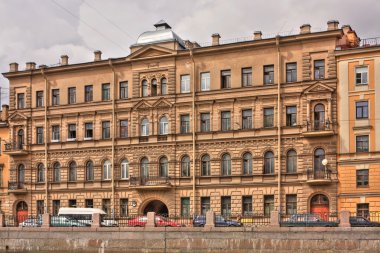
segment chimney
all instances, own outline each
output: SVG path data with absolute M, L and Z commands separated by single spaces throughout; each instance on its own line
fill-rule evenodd
M 262 32 L 260 31 L 255 31 L 254 34 L 254 40 L 261 40 L 262 38 Z
M 61 65 L 68 65 L 68 58 L 70 58 L 66 55 L 62 55 L 61 58 Z
M 9 65 L 10 67 L 9 72 L 17 72 L 18 70 L 18 63 L 10 63 Z
M 351 25 L 344 25 L 340 28 L 342 28 L 344 34 L 346 34 L 353 29 L 349 26 Z
M 102 52 L 99 50 L 95 51 L 94 52 L 94 61 L 101 61 L 101 58 Z
M 300 26 L 300 34 L 306 34 L 311 32 L 311 25 L 309 24 L 304 24 Z
M 2 106 L 1 117 L 1 121 L 3 121 L 3 122 L 8 120 L 8 116 L 9 116 L 8 112 L 9 110 L 9 106 L 5 104 L 3 105 Z
M 327 27 L 328 25 L 327 30 L 331 31 L 329 30 L 334 30 L 338 29 L 339 21 L 335 20 L 331 20 L 327 22 Z
M 221 37 L 218 33 L 214 33 L 213 35 L 212 33 L 212 46 L 220 45 L 219 44 L 219 40 Z
M 27 62 L 26 65 L 26 70 L 34 70 L 36 67 L 36 63 L 32 62 Z

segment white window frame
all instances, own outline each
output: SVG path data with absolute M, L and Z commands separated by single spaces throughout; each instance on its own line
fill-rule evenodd
M 355 84 L 358 85 L 368 85 L 368 76 L 369 78 L 368 73 L 369 69 L 368 66 L 359 66 L 355 68 Z M 360 74 L 360 83 L 357 82 L 357 75 Z M 366 77 L 366 82 L 363 81 L 364 77 L 363 79 L 363 74 L 367 74 L 365 75 Z
M 201 91 L 209 91 L 210 89 L 210 72 L 203 72 L 205 73 L 201 73 Z
M 149 120 L 147 119 L 143 119 L 141 123 L 141 136 L 149 136 Z
M 121 179 L 129 179 L 129 166 L 128 159 L 127 161 L 126 159 L 122 161 L 121 164 Z
M 51 127 L 52 131 L 51 142 L 59 142 L 60 140 L 60 126 L 58 125 L 54 125 Z M 53 127 L 58 127 L 58 132 L 55 134 L 54 130 L 53 132 Z
M 180 82 L 181 86 L 180 89 L 181 87 L 181 93 L 190 93 L 190 75 L 181 75 L 180 80 L 181 78 Z
M 108 160 L 104 162 L 103 166 L 103 170 L 102 172 L 103 176 L 103 180 L 111 180 L 111 176 L 112 166 L 111 162 Z
M 159 130 L 159 134 L 162 135 L 167 135 L 168 133 L 168 121 L 166 116 L 164 116 L 160 118 L 160 120 L 159 125 L 160 123 Z M 166 121 L 163 121 L 163 119 L 166 119 Z

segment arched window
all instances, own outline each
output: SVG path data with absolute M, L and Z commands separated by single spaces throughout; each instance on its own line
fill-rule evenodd
M 166 78 L 162 78 L 161 81 L 161 94 L 162 96 L 167 95 L 167 80 Z
M 314 151 L 314 171 L 315 173 L 324 172 L 325 169 L 322 163 L 323 159 L 325 159 L 325 151 L 321 148 L 319 148 Z
M 189 177 L 190 175 L 190 159 L 188 155 L 186 155 L 182 157 L 181 164 L 181 176 L 184 177 Z
M 265 153 L 264 158 L 264 174 L 273 174 L 274 172 L 274 156 L 273 152 L 269 151 Z
M 243 174 L 246 175 L 251 175 L 252 173 L 252 154 L 248 152 L 246 152 L 245 154 L 244 152 L 243 159 Z
M 74 161 L 69 164 L 69 176 L 68 180 L 72 182 L 77 180 L 77 165 L 75 161 Z
M 210 163 L 210 159 L 209 155 L 205 154 L 207 155 L 202 156 L 201 160 L 202 176 L 210 176 L 211 172 L 210 173 L 211 168 Z
M 111 174 L 112 166 L 110 161 L 108 160 L 106 160 L 103 165 L 103 180 L 111 180 Z
M 160 177 L 168 177 L 168 159 L 166 157 L 162 157 L 161 159 L 160 157 L 159 164 L 159 173 Z
M 296 173 L 297 171 L 297 155 L 296 151 L 292 149 L 287 152 L 287 173 Z
M 317 104 L 314 108 L 314 130 L 324 130 L 325 118 L 325 108 L 323 104 Z
M 39 163 L 37 167 L 37 182 L 44 182 L 45 180 L 44 181 L 45 173 L 44 165 L 43 163 Z
M 21 149 L 23 149 L 24 141 L 24 130 L 22 129 L 21 128 L 18 132 L 17 145 L 17 149 L 23 150 Z
M 53 181 L 56 182 L 60 182 L 60 164 L 61 163 L 58 162 L 54 163 L 53 168 Z
M 124 159 L 121 163 L 121 178 L 124 179 L 128 179 L 129 177 L 129 164 L 127 159 Z
M 149 122 L 147 118 L 146 118 L 142 120 L 141 125 L 141 136 L 149 136 Z
M 141 176 L 147 178 L 149 177 L 149 162 L 148 158 L 145 157 L 141 159 L 141 165 L 140 163 L 141 169 L 140 167 L 141 171 Z
M 21 164 L 18 166 L 17 177 L 19 183 L 24 183 L 25 181 L 25 168 L 24 164 Z
M 148 95 L 148 85 L 147 80 L 143 80 L 142 83 L 142 97 L 147 97 Z
M 157 80 L 155 79 L 154 78 L 151 82 L 151 96 L 157 96 Z
M 168 122 L 167 117 L 164 116 L 160 118 L 159 123 L 159 134 L 162 135 L 167 135 L 168 133 Z
M 222 175 L 225 176 L 231 175 L 231 156 L 227 153 L 222 156 Z
M 94 168 L 93 163 L 91 160 L 87 162 L 86 165 L 86 180 L 89 181 L 93 181 L 94 179 Z

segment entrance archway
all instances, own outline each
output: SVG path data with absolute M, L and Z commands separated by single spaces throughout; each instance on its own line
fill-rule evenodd
M 313 196 L 310 201 L 310 212 L 312 213 L 319 214 L 322 219 L 324 220 L 328 220 L 329 214 L 329 201 L 328 197 L 323 194 L 318 194 L 314 196 Z
M 17 225 L 22 222 L 28 218 L 28 206 L 26 202 L 25 201 L 21 201 L 17 203 L 16 208 L 16 219 Z
M 166 216 L 169 214 L 167 206 L 161 201 L 159 200 L 152 200 L 147 204 L 143 210 L 143 214 L 145 215 L 149 212 L 154 212 L 161 215 Z

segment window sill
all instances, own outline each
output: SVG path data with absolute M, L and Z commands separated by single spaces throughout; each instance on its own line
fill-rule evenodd
M 355 83 L 355 86 L 368 86 L 368 83 L 359 83 L 361 84 Z
M 59 143 L 61 141 L 59 140 L 51 140 L 51 143 Z
M 93 137 L 85 137 L 84 140 L 85 141 L 93 140 Z
M 357 186 L 355 187 L 359 189 L 363 188 L 366 189 L 371 187 L 368 186 Z
M 76 141 L 76 138 L 69 138 L 68 137 L 67 142 L 71 142 Z

